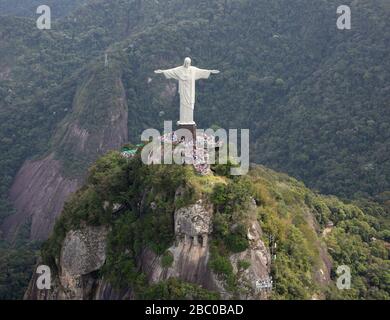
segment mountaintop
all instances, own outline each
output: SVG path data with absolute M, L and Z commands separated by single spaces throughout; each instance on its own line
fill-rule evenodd
M 379 208 L 369 204 L 343 203 L 335 197 L 321 196 L 309 190 L 300 181 L 255 164 L 247 176 L 229 177 L 229 165 L 212 165 L 213 173 L 205 176 L 197 175 L 192 166 L 170 165 L 143 165 L 139 154 L 129 161 L 117 152 L 111 152 L 101 158 L 90 168 L 86 184 L 67 202 L 50 238 L 43 246 L 41 262 L 50 266 L 55 276 L 54 289 L 37 291 L 35 287 L 36 275 L 32 280 L 25 298 L 34 299 L 211 299 L 219 298 L 266 299 L 389 298 L 388 226 L 384 225 L 385 218 Z M 350 266 L 354 284 L 352 290 L 337 290 L 335 282 L 337 266 L 346 264 Z M 273 280 L 272 289 L 259 289 L 258 282 Z

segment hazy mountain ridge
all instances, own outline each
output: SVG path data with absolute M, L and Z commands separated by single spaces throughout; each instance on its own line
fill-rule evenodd
M 56 219 L 60 213 L 64 203 L 73 192 L 82 184 L 84 176 L 89 164 L 95 160 L 100 155 L 112 150 L 119 149 L 127 140 L 127 104 L 120 73 L 113 63 L 108 70 L 91 70 L 84 75 L 84 79 L 74 98 L 73 111 L 60 124 L 51 142 L 52 148 L 44 158 L 25 162 L 14 181 L 9 195 L 16 208 L 16 213 L 5 219 L 2 229 L 3 234 L 8 240 L 12 240 L 18 232 L 19 227 L 31 219 L 31 240 L 45 240 L 50 233 Z M 100 114 L 101 121 L 97 124 L 94 118 Z M 99 88 L 104 83 L 104 89 Z M 91 106 L 92 104 L 94 112 L 92 114 Z

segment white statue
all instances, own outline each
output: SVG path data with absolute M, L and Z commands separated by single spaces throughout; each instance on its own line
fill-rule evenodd
M 191 60 L 188 56 L 184 61 L 184 65 L 172 69 L 162 70 L 157 70 L 154 72 L 158 74 L 163 73 L 167 79 L 173 78 L 179 81 L 180 107 L 180 121 L 177 123 L 180 125 L 189 125 L 195 124 L 193 117 L 193 113 L 195 101 L 195 81 L 201 79 L 208 79 L 211 74 L 217 74 L 221 71 L 215 70 L 209 70 L 201 69 L 191 66 Z

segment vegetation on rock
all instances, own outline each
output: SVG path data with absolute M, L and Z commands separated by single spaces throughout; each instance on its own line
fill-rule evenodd
M 169 267 L 173 257 L 166 251 L 174 242 L 173 217 L 175 209 L 194 203 L 199 195 L 207 198 L 214 204 L 213 233 L 211 237 L 209 266 L 225 283 L 232 294 L 241 290 L 229 259 L 231 254 L 248 249 L 247 229 L 250 219 L 258 220 L 262 229 L 264 243 L 269 244 L 269 235 L 277 242 L 276 259 L 272 261 L 271 270 L 275 284 L 272 299 L 310 299 L 315 295 L 332 299 L 389 298 L 389 244 L 387 240 L 388 221 L 383 216 L 383 208 L 365 203 L 365 209 L 357 203 L 345 203 L 334 197 L 322 196 L 311 191 L 295 179 L 260 166 L 253 167 L 248 175 L 240 177 L 198 176 L 191 166 L 167 165 L 143 166 L 139 155 L 129 161 L 116 152 L 111 152 L 97 161 L 90 169 L 86 185 L 68 202 L 51 238 L 44 245 L 43 254 L 44 260 L 55 264 L 66 231 L 88 225 L 106 224 L 111 226 L 109 237 L 107 260 L 101 274 L 115 286 L 122 288 L 132 287 L 140 298 L 154 296 L 159 292 L 164 295 L 183 285 L 178 282 L 158 284 L 150 287 L 145 284 L 145 275 L 139 272 L 137 258 L 146 247 L 163 258 L 163 267 Z M 335 288 L 336 270 L 339 265 L 349 265 L 352 273 L 352 289 L 341 291 Z M 327 258 L 331 266 L 331 281 L 323 281 L 317 277 L 321 269 L 325 274 Z M 175 196 L 177 189 L 184 190 L 195 196 L 184 197 L 188 202 L 178 202 Z M 120 204 L 123 209 L 113 214 L 113 204 Z M 240 268 L 248 268 L 246 261 L 240 263 Z M 172 297 L 183 296 L 172 293 Z

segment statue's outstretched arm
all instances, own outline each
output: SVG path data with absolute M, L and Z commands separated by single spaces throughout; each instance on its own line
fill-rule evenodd
M 175 67 L 177 68 L 165 69 L 158 69 L 154 71 L 154 72 L 158 74 L 165 73 L 175 72 L 179 67 Z
M 208 79 L 211 74 L 217 74 L 221 72 L 218 70 L 212 70 L 204 69 L 194 68 L 195 72 L 195 80 L 204 79 Z
M 160 70 L 160 69 L 153 71 L 157 74 L 164 74 L 167 79 L 173 78 L 174 79 L 179 79 L 179 72 L 178 74 L 179 67 L 175 68 L 163 70 Z

